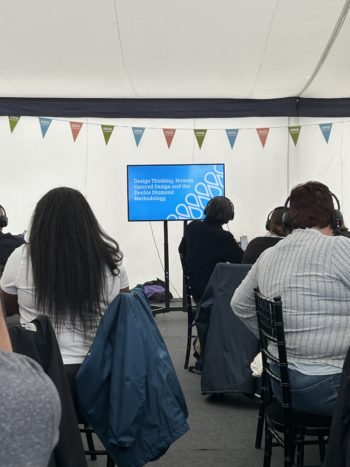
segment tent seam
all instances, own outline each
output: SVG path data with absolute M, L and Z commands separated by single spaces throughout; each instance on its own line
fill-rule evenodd
M 264 47 L 259 66 L 251 91 L 249 95 L 250 99 L 255 89 L 259 75 L 260 75 L 263 63 L 267 48 L 267 43 L 268 45 L 270 35 L 271 33 L 272 27 L 274 20 L 279 4 L 279 0 L 277 0 L 276 3 L 271 19 L 268 32 L 265 41 Z
M 301 97 L 310 86 L 315 79 L 325 62 L 339 34 L 341 30 L 346 18 L 349 11 L 350 5 L 350 0 L 346 0 L 336 23 L 334 27 L 331 35 L 321 55 L 313 72 L 307 81 L 304 86 L 298 94 Z
M 113 0 L 116 24 L 116 33 L 119 41 L 120 47 L 121 58 L 124 71 L 126 75 L 130 86 L 136 98 L 140 97 L 139 96 L 135 88 L 127 68 L 125 58 L 123 44 L 120 32 L 119 24 L 119 20 L 118 16 L 117 7 L 116 2 L 117 4 L 117 0 Z

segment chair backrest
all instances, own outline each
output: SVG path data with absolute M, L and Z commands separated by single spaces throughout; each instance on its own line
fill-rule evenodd
M 184 255 L 180 254 L 180 258 L 183 272 L 184 284 L 184 295 L 185 293 L 184 301 L 184 308 L 187 313 L 192 314 L 193 314 L 192 299 L 192 294 L 189 276 L 187 270 L 186 263 Z
M 255 299 L 260 341 L 260 347 L 262 355 L 263 368 L 262 383 L 262 396 L 265 402 L 269 402 L 271 398 L 271 391 L 270 378 L 279 384 L 282 392 L 282 406 L 285 411 L 285 418 L 287 422 L 291 414 L 292 408 L 287 356 L 285 340 L 281 297 L 268 298 L 262 295 L 258 289 L 255 289 Z
M 73 403 L 67 378 L 55 332 L 50 321 L 46 315 L 39 315 L 36 319 L 24 326 L 17 324 L 9 326 L 9 333 L 14 352 L 28 356 L 39 363 L 45 372 L 51 379 L 55 385 L 61 400 L 62 412 L 60 426 L 60 437 L 54 451 L 54 458 L 56 467 L 87 467 L 83 446 L 79 430 Z

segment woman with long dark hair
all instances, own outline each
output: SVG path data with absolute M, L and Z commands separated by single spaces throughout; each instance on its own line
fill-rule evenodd
M 37 314 L 45 314 L 50 317 L 55 328 L 64 363 L 69 364 L 80 364 L 87 353 L 95 335 L 99 320 L 111 301 L 121 292 L 128 291 L 128 280 L 126 272 L 121 263 L 123 256 L 117 243 L 103 231 L 84 196 L 78 191 L 72 188 L 60 187 L 50 191 L 40 199 L 34 211 L 28 244 L 23 245 L 15 250 L 8 260 L 0 284 L 5 310 L 8 316 L 19 312 L 21 322 L 28 322 L 36 318 Z

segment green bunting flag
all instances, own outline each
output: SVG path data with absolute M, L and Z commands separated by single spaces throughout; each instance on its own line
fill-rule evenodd
M 201 149 L 202 146 L 206 135 L 207 130 L 205 129 L 194 129 L 194 131 L 197 141 L 199 148 Z
M 80 131 L 83 124 L 84 123 L 79 122 L 75 122 L 71 121 L 70 124 L 72 134 L 74 142 L 75 142 L 78 136 Z
M 174 129 L 164 128 L 163 131 L 166 141 L 168 147 L 169 149 L 171 145 L 176 131 L 176 129 Z
M 260 139 L 261 143 L 264 149 L 266 142 L 269 132 L 269 128 L 257 128 L 256 130 Z
M 298 140 L 301 128 L 300 124 L 295 126 L 290 126 L 288 127 L 290 135 L 296 147 Z
M 19 116 L 9 116 L 9 121 L 11 133 L 13 132 L 20 118 Z
M 114 129 L 114 125 L 101 125 L 102 130 L 106 145 L 107 145 Z

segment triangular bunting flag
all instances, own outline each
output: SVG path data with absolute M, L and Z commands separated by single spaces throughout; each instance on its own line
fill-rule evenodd
M 13 132 L 20 118 L 19 116 L 9 116 L 9 121 L 11 133 Z
M 239 129 L 226 129 L 226 133 L 229 140 L 229 142 L 232 149 L 234 145 L 238 134 Z
M 269 132 L 269 128 L 258 128 L 256 129 L 260 139 L 262 146 L 265 147 L 266 142 Z
M 176 129 L 174 129 L 164 128 L 163 130 L 167 145 L 169 149 L 171 145 L 176 131 Z
M 104 137 L 106 145 L 108 144 L 109 140 L 114 129 L 114 125 L 101 125 L 102 130 Z
M 326 142 L 328 143 L 330 135 L 332 128 L 332 123 L 323 123 L 325 124 L 320 124 L 319 126 L 321 130 Z
M 142 138 L 145 128 L 143 127 L 132 127 L 132 129 L 134 136 L 135 141 L 137 146 L 138 146 Z
M 207 130 L 205 129 L 194 129 L 194 131 L 197 141 L 199 148 L 201 149 L 202 146 L 206 135 Z
M 78 136 L 80 131 L 83 124 L 84 123 L 78 122 L 76 122 L 70 121 L 70 125 L 74 142 L 75 142 Z
M 39 117 L 40 126 L 41 126 L 42 137 L 44 138 L 50 125 L 52 121 L 52 119 L 48 118 Z
M 295 126 L 290 126 L 288 127 L 290 135 L 296 147 L 298 140 L 301 128 L 301 126 L 299 125 Z

